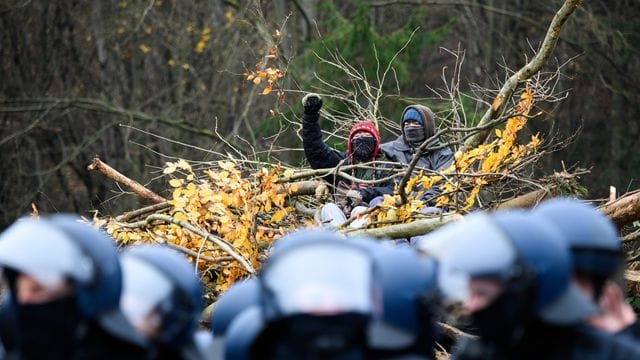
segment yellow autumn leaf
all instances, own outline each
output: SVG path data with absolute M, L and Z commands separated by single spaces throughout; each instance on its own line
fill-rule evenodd
M 182 186 L 182 185 L 184 181 L 183 179 L 171 179 L 170 181 L 169 179 L 169 183 L 172 187 L 176 188 Z
M 196 44 L 195 51 L 196 53 L 200 53 L 204 52 L 205 46 L 206 46 L 206 42 L 202 40 L 201 40 Z
M 179 159 L 175 164 L 177 168 L 178 168 L 189 171 L 190 173 L 192 170 L 192 169 L 189 163 L 183 159 Z
M 234 21 L 235 17 L 235 16 L 232 10 L 228 10 L 224 15 L 226 20 L 229 22 L 230 22 Z
M 534 149 L 537 149 L 540 143 L 540 140 L 538 136 L 540 134 L 534 134 L 536 135 L 532 135 L 531 138 L 529 145 Z
M 264 95 L 265 95 L 269 94 L 272 90 L 272 85 L 270 84 L 266 86 L 263 90 L 261 94 Z
M 163 174 L 170 174 L 176 171 L 177 169 L 177 167 L 172 163 L 167 163 L 165 169 L 163 169 Z
M 280 209 L 276 211 L 275 211 L 271 218 L 271 221 L 275 223 L 279 222 L 283 219 L 286 214 L 286 213 L 284 210 Z
M 235 170 L 235 165 L 233 162 L 229 161 L 219 161 L 218 163 L 220 167 L 221 168 L 228 171 L 232 171 Z
M 139 45 L 139 48 L 142 53 L 146 54 L 151 51 L 151 47 L 150 47 L 143 43 Z
M 185 214 L 181 212 L 177 212 L 173 217 L 177 220 L 185 222 L 188 222 L 189 220 L 189 218 Z M 176 233 L 178 233 L 178 230 L 182 231 L 179 229 L 176 229 Z

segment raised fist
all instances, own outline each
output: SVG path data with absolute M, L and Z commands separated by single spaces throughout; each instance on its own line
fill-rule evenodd
M 321 108 L 323 103 L 322 99 L 319 94 L 313 93 L 307 93 L 302 100 L 303 105 L 305 113 L 309 114 L 313 114 L 319 112 L 320 108 Z

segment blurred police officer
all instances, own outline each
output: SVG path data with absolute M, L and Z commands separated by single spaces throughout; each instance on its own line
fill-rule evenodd
M 620 239 L 614 224 L 603 214 L 594 207 L 576 199 L 564 198 L 545 201 L 532 212 L 536 215 L 540 216 L 556 226 L 568 243 L 573 261 L 573 281 L 583 293 L 599 305 L 600 312 L 587 320 L 590 325 L 600 330 L 622 336 L 629 336 L 636 341 L 640 341 L 640 325 L 632 308 L 625 300 L 624 269 L 625 262 Z
M 640 356 L 637 348 L 628 342 L 621 342 L 603 333 L 596 332 L 582 325 L 585 319 L 598 313 L 598 308 L 571 283 L 571 257 L 561 234 L 553 227 L 540 219 L 521 212 L 504 212 L 493 215 L 475 214 L 468 216 L 466 220 L 449 226 L 430 238 L 433 243 L 450 243 L 441 261 L 440 278 L 441 286 L 449 297 L 462 300 L 476 330 L 479 339 L 463 339 L 456 347 L 453 357 L 457 359 L 586 359 L 628 359 Z M 437 245 L 419 244 L 427 252 L 432 245 L 438 253 Z
M 9 358 L 26 359 L 143 359 L 147 356 L 144 339 L 139 336 L 118 310 L 122 283 L 121 273 L 116 251 L 110 238 L 88 225 L 79 222 L 77 217 L 69 215 L 56 215 L 33 219 L 23 219 L 16 222 L 0 235 L 0 265 L 9 290 L 2 309 L 3 329 L 13 329 L 9 337 L 4 331 L 1 336 Z
M 123 270 L 124 288 L 120 303 L 122 311 L 140 334 L 153 344 L 153 359 L 178 359 L 193 360 L 208 359 L 214 356 L 210 332 L 197 331 L 202 308 L 202 287 L 193 267 L 184 256 L 170 249 L 155 244 L 129 247 L 120 257 Z

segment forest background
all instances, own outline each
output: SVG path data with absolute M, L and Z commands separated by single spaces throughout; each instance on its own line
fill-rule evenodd
M 142 200 L 100 174 L 85 169 L 95 156 L 164 197 L 170 197 L 171 190 L 163 174 L 164 163 L 181 158 L 201 163 L 248 153 L 252 160 L 305 166 L 300 137 L 301 96 L 306 92 L 326 89 L 322 80 L 348 88 L 350 82 L 321 60 L 337 54 L 375 80 L 378 68 L 392 62 L 393 72 L 381 87 L 385 93 L 378 108 L 382 117 L 397 122 L 404 106 L 417 102 L 431 106 L 440 114 L 446 114 L 449 104 L 432 93 L 458 70 L 465 115 L 477 122 L 488 105 L 472 96 L 480 89 L 499 89 L 509 69 L 519 69 L 535 52 L 562 1 L 490 0 L 447 1 L 425 0 L 318 1 L 314 0 L 230 1 L 125 0 L 90 1 L 3 0 L 0 4 L 0 191 L 0 229 L 34 207 L 41 211 L 116 214 L 142 206 Z M 640 105 L 640 3 L 632 0 L 610 1 L 584 1 L 566 23 L 547 67 L 561 70 L 554 88 L 558 100 L 546 103 L 534 121 L 527 122 L 526 134 L 550 134 L 564 145 L 541 159 L 535 172 L 542 175 L 577 166 L 591 170 L 579 178 L 590 199 L 608 198 L 610 186 L 615 186 L 620 194 L 639 187 Z M 327 140 L 339 148 L 345 148 L 344 138 L 335 135 Z M 398 129 L 383 129 L 382 140 L 392 140 Z M 341 106 L 324 100 L 336 112 Z

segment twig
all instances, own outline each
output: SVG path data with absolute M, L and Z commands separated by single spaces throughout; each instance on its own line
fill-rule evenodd
M 622 242 L 629 242 L 636 241 L 640 240 L 640 229 L 626 235 L 622 238 Z
M 195 251 L 179 245 L 167 242 L 161 244 L 168 247 L 174 250 L 179 251 L 187 255 L 194 257 L 194 258 L 199 257 L 199 259 L 211 263 L 217 263 L 229 261 L 233 260 L 233 257 L 229 256 L 215 258 L 208 256 L 200 254 L 200 255 Z M 216 267 L 217 270 L 221 270 L 222 268 Z
M 451 325 L 447 324 L 443 322 L 437 322 L 437 325 L 442 329 L 444 334 L 455 340 L 457 340 L 462 337 L 470 338 L 474 339 L 478 337 L 477 336 L 469 334 Z
M 96 170 L 99 171 L 108 178 L 127 186 L 135 193 L 141 197 L 157 204 L 166 202 L 168 200 L 156 194 L 139 183 L 127 177 L 100 160 L 100 159 L 97 155 L 87 167 L 87 170 L 92 171 Z
M 124 213 L 116 217 L 115 220 L 119 222 L 128 222 L 140 216 L 144 215 L 148 213 L 160 211 L 167 209 L 171 207 L 171 204 L 167 201 L 162 202 Z
M 224 251 L 240 263 L 249 274 L 254 274 L 255 270 L 251 264 L 244 258 L 233 250 L 231 245 L 225 241 L 205 231 L 201 230 L 186 222 L 177 219 L 171 216 L 162 214 L 151 214 L 143 220 L 133 223 L 127 223 L 121 224 L 123 227 L 134 228 L 142 227 L 156 220 L 172 223 L 200 236 L 206 240 L 212 242 L 218 246 Z
M 312 218 L 316 216 L 315 215 L 319 211 L 316 209 L 309 208 L 297 201 L 293 201 L 293 206 L 295 207 L 296 211 L 304 215 L 308 216 Z

